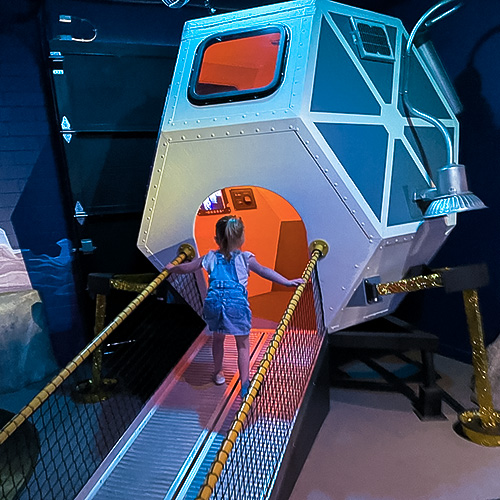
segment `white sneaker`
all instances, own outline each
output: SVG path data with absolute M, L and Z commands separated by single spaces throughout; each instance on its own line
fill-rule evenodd
M 216 385 L 220 385 L 224 384 L 226 380 L 222 372 L 218 372 L 213 375 L 213 381 Z

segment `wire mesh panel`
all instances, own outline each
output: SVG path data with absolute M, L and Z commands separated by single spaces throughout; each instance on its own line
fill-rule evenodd
M 141 303 L 141 307 L 108 336 L 100 348 L 98 384 L 95 377 L 96 357 L 86 357 L 71 373 L 66 367 L 23 411 L 28 418 L 12 431 L 5 432 L 13 414 L 0 413 L 0 426 L 5 426 L 0 434 L 0 500 L 66 500 L 74 498 L 126 431 L 157 388 L 204 327 L 204 323 L 186 302 L 167 283 L 167 289 L 149 296 Z M 184 294 L 199 302 L 199 294 L 193 280 L 184 280 Z M 117 307 L 112 298 L 127 296 L 130 301 L 130 293 L 114 290 L 108 298 L 109 310 Z
M 317 280 L 313 278 L 304 289 L 290 322 L 285 330 L 279 346 L 271 362 L 257 394 L 247 413 L 247 417 L 230 453 L 211 497 L 215 499 L 228 499 L 243 498 L 247 500 L 265 499 L 269 496 L 291 435 L 297 414 L 303 399 L 319 353 L 325 333 L 321 312 L 316 313 L 316 306 L 321 304 Z
M 196 282 L 196 277 L 192 274 L 173 274 L 168 277 L 169 284 L 170 282 L 174 288 L 199 316 L 202 316 L 203 303 L 198 286 Z

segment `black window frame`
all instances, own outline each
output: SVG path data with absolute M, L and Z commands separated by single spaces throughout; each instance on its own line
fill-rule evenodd
M 256 99 L 267 96 L 275 92 L 282 83 L 285 69 L 288 43 L 288 33 L 286 28 L 281 25 L 273 25 L 258 29 L 246 30 L 239 30 L 213 35 L 203 41 L 198 47 L 196 51 L 187 92 L 188 99 L 192 104 L 199 105 L 205 105 L 236 102 Z M 270 84 L 259 89 L 251 89 L 221 92 L 208 95 L 202 95 L 195 92 L 195 88 L 199 75 L 203 59 L 206 49 L 212 45 L 225 41 L 264 35 L 273 33 L 280 33 L 280 41 L 277 55 L 275 71 L 273 79 Z

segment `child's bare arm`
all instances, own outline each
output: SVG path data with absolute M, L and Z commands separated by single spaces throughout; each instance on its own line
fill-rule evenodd
M 202 261 L 203 257 L 198 257 L 189 262 L 183 263 L 177 265 L 173 265 L 170 263 L 165 266 L 165 269 L 169 271 L 172 274 L 186 274 L 194 272 L 202 267 Z
M 267 267 L 260 264 L 255 258 L 256 257 L 251 256 L 249 260 L 249 269 L 265 279 L 272 281 L 278 284 L 290 287 L 297 286 L 304 283 L 304 281 L 302 278 L 298 278 L 290 280 L 286 278 L 277 272 Z

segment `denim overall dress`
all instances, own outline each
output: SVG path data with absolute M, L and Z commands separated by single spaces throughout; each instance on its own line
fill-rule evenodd
M 210 331 L 235 335 L 248 335 L 251 327 L 251 314 L 246 287 L 248 279 L 248 258 L 253 255 L 249 252 L 233 251 L 229 262 L 219 251 L 211 251 L 203 258 L 202 265 L 209 275 L 209 286 L 203 309 L 203 318 L 206 322 Z

